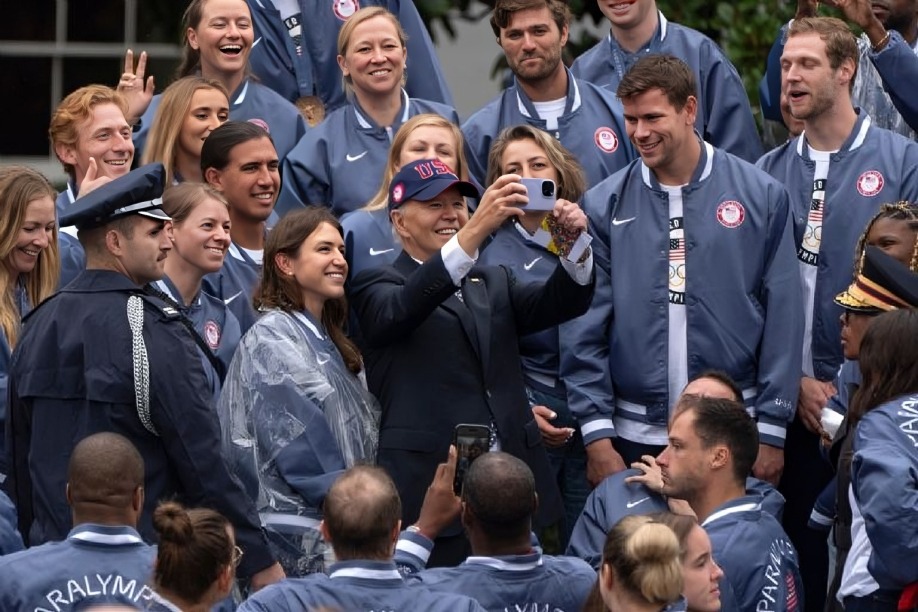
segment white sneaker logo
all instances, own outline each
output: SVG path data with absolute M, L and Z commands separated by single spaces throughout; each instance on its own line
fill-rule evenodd
M 362 158 L 366 155 L 368 151 L 365 150 L 365 151 L 357 155 L 353 155 L 353 156 L 349 154 L 346 155 L 346 160 L 349 162 L 353 162 L 358 160 Z
M 381 250 L 377 250 L 373 248 L 370 248 L 369 251 L 370 256 L 376 256 L 390 252 L 394 250 L 394 248 L 392 248 Z
M 618 220 L 620 219 L 613 218 L 612 223 L 615 226 L 622 225 L 630 222 L 634 220 L 635 216 L 630 218 L 624 219 Z
M 531 270 L 531 269 L 538 261 L 542 259 L 541 255 L 535 259 L 527 264 L 524 264 L 523 268 L 527 271 Z
M 626 503 L 626 508 L 630 509 L 631 508 L 640 504 L 645 501 L 646 501 L 651 498 L 648 496 L 633 502 L 630 502 Z
M 234 300 L 242 294 L 241 290 L 234 295 L 229 298 L 224 300 L 225 305 L 228 305 Z

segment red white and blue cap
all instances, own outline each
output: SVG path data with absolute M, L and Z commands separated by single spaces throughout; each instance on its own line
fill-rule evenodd
M 474 198 L 480 198 L 480 193 L 477 187 L 469 182 L 460 180 L 452 170 L 440 160 L 434 159 L 427 159 L 412 162 L 402 167 L 392 179 L 390 183 L 388 204 L 389 210 L 397 208 L 409 200 L 428 201 L 438 196 L 446 190 L 454 186 L 458 187 L 461 195 Z
M 162 199 L 165 183 L 165 169 L 161 163 L 153 163 L 138 168 L 95 189 L 91 192 L 79 198 L 65 210 L 60 219 L 60 225 L 64 227 L 73 225 L 80 229 L 88 229 L 102 226 L 118 218 L 133 214 L 137 214 L 160 220 L 169 220 L 169 216 L 162 210 Z

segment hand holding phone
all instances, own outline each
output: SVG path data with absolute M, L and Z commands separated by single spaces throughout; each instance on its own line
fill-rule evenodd
M 528 202 L 520 207 L 525 210 L 542 211 L 550 211 L 554 209 L 556 198 L 556 186 L 554 181 L 550 179 L 532 178 L 521 178 L 520 182 L 526 187 L 527 191 Z
M 461 495 L 464 478 L 473 461 L 483 454 L 489 451 L 490 445 L 490 428 L 484 425 L 470 424 L 460 424 L 455 426 L 453 443 L 457 451 L 457 461 L 454 482 L 454 491 L 457 496 Z

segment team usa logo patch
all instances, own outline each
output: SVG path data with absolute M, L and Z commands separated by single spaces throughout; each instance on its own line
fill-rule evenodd
M 883 176 L 879 171 L 872 170 L 862 173 L 857 180 L 857 189 L 860 194 L 866 197 L 873 197 L 880 193 L 884 186 L 885 182 Z
M 221 335 L 220 329 L 216 322 L 212 320 L 208 320 L 204 325 L 203 332 L 203 337 L 208 346 L 212 349 L 216 349 L 219 348 Z
M 717 220 L 725 227 L 732 229 L 738 227 L 744 222 L 745 216 L 745 210 L 743 205 L 737 201 L 729 200 L 719 204 L 716 213 Z
M 607 127 L 599 127 L 594 134 L 594 139 L 596 146 L 606 153 L 612 153 L 616 151 L 619 145 L 619 139 L 613 130 Z
M 395 204 L 399 204 L 402 202 L 404 195 L 404 185 L 401 183 L 397 183 L 392 189 L 392 200 Z
M 358 0 L 333 0 L 332 5 L 333 11 L 336 17 L 340 20 L 345 21 L 360 9 Z
M 259 118 L 252 118 L 247 120 L 248 122 L 258 126 L 265 130 L 266 132 L 270 133 L 270 129 L 267 123 L 263 120 Z

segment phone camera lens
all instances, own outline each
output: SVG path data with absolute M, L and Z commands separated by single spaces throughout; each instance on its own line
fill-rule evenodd
M 554 195 L 554 183 L 551 181 L 542 181 L 542 195 L 546 197 L 550 197 Z

